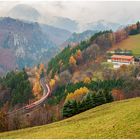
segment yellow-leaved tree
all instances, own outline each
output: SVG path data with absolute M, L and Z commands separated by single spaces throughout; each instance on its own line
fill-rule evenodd
M 78 50 L 77 51 L 75 55 L 76 60 L 77 64 L 78 65 L 82 63 L 82 53 L 80 49 Z
M 72 91 L 70 94 L 69 92 L 66 98 L 65 102 L 69 100 L 73 100 L 80 101 L 85 94 L 89 93 L 89 89 L 86 87 L 82 87 L 80 88 L 75 90 L 73 94 Z
M 90 83 L 91 81 L 92 80 L 88 77 L 85 77 L 84 79 L 84 83 Z
M 39 95 L 40 94 L 42 90 L 41 89 L 40 82 L 37 80 L 36 80 L 33 86 L 32 92 L 33 90 L 34 95 Z
M 53 87 L 54 89 L 54 87 L 56 83 L 57 82 L 53 79 L 51 79 L 49 83 L 49 84 L 52 90 Z

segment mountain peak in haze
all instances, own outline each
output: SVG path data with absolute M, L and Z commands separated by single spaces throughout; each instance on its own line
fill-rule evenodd
M 23 4 L 19 4 L 14 7 L 8 12 L 7 16 L 14 18 L 23 20 L 28 21 L 37 22 L 41 23 L 46 24 L 46 23 L 52 26 L 54 26 L 58 28 L 68 30 L 72 32 L 73 32 L 77 31 L 78 25 L 79 24 L 75 21 L 68 18 L 54 16 L 48 15 L 50 14 L 45 14 L 45 16 L 41 15 L 36 9 L 29 5 Z
M 15 18 L 21 19 L 24 20 L 29 20 L 30 18 L 31 21 L 35 21 L 39 19 L 41 15 L 40 14 L 37 10 L 29 5 L 23 4 L 19 4 L 17 5 L 8 12 L 8 16 Z
M 111 30 L 115 31 L 122 26 L 123 25 L 121 25 L 118 23 L 109 22 L 102 19 L 95 22 L 89 23 L 88 23 L 85 28 L 85 29 L 90 30 L 97 30 L 101 31 L 106 30 Z

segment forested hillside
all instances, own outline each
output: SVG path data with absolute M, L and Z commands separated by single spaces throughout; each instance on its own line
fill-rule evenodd
M 51 60 L 48 64 L 48 68 L 47 73 L 52 75 L 50 76 L 53 77 L 54 77 L 54 75 L 63 71 L 67 69 L 73 70 L 75 66 L 82 64 L 80 63 L 85 63 L 91 59 L 95 61 L 97 60 L 99 56 L 103 56 L 107 53 L 105 52 L 114 46 L 112 45 L 116 45 L 130 36 L 135 34 L 139 34 L 140 32 L 140 23 L 138 22 L 135 24 L 122 29 L 115 32 L 109 31 L 105 31 L 96 33 L 89 39 L 85 41 L 81 41 L 78 45 L 72 46 L 69 45 Z
M 1 94 L 0 94 L 1 96 L 0 101 L 1 99 L 0 106 L 1 107 L 5 104 L 7 103 L 9 107 L 9 109 L 15 106 L 16 105 L 22 106 L 28 103 L 30 101 L 28 100 L 34 97 L 34 95 L 32 93 L 32 88 L 30 83 L 28 79 L 28 76 L 25 71 L 17 72 L 12 72 L 14 71 L 7 73 L 7 75 L 6 76 L 1 78 L 0 76 L 0 86 Z M 2 92 L 5 92 L 3 91 L 7 91 L 7 94 L 3 94 L 2 96 Z
M 8 95 L 10 95 L 8 99 L 3 96 L 1 96 L 4 102 L 1 105 L 0 113 L 6 115 L 5 106 L 11 107 L 9 109 L 15 106 L 22 107 L 29 102 L 29 99 L 33 99 L 35 94 L 37 101 L 44 94 L 42 90 L 40 81 L 41 77 L 43 77 L 51 91 L 51 93 L 42 105 L 38 106 L 38 109 L 34 110 L 34 109 L 28 114 L 24 114 L 14 115 L 9 122 L 10 129 L 6 124 L 1 121 L 1 131 L 17 129 L 23 128 L 31 126 L 40 125 L 64 119 L 80 113 L 89 109 L 94 108 L 100 105 L 119 100 L 136 97 L 140 96 L 140 80 L 136 77 L 140 74 L 140 69 L 139 65 L 123 65 L 118 69 L 114 69 L 112 64 L 107 62 L 107 51 L 111 49 L 115 45 L 121 42 L 134 35 L 140 33 L 140 26 L 139 22 L 136 24 L 132 25 L 120 30 L 115 32 L 109 31 L 105 31 L 96 33 L 87 40 L 83 41 L 76 45 L 72 46 L 69 45 L 53 58 L 49 62 L 47 66 L 41 64 L 36 67 L 32 68 L 26 68 L 25 71 L 19 72 L 20 71 L 8 73 L 5 77 L 1 78 L 1 87 L 7 90 L 9 90 Z M 0 120 L 7 120 L 2 114 L 1 116 Z M 30 83 L 32 86 L 32 92 L 31 89 Z M 8 102 L 6 105 L 6 100 Z M 27 71 L 28 77 L 26 74 Z M 16 123 L 14 123 L 16 119 Z
M 82 41 L 79 45 L 73 47 L 69 46 L 67 47 L 54 58 L 48 63 L 48 68 L 47 73 L 49 74 L 50 72 L 53 78 L 54 74 L 59 73 L 64 70 L 71 66 L 77 65 L 79 63 L 76 61 L 83 62 L 87 60 L 85 60 L 87 56 L 89 60 L 89 57 L 86 55 L 91 55 L 85 52 L 86 54 L 85 53 L 82 60 L 82 51 L 86 50 L 87 48 L 91 48 L 91 52 L 92 50 L 94 53 L 92 57 L 96 57 L 94 58 L 95 60 L 97 56 L 99 51 L 98 51 L 99 49 L 101 53 L 105 51 L 103 50 L 106 50 L 111 47 L 114 39 L 113 36 L 112 31 L 103 31 L 105 32 L 101 32 L 97 33 L 90 38 L 90 39 L 86 41 Z
M 139 84 L 140 82 L 137 78 L 137 76 L 140 72 L 140 67 L 136 65 L 132 65 L 128 66 L 124 65 L 118 69 L 113 69 L 112 64 L 107 62 L 107 58 L 108 56 L 106 52 L 112 48 L 112 46 L 116 45 L 130 37 L 134 34 L 140 34 L 140 26 L 139 21 L 137 24 L 131 25 L 115 32 L 109 31 L 99 32 L 95 34 L 88 40 L 80 42 L 79 44 L 74 46 L 70 46 L 70 45 L 63 50 L 51 60 L 48 64 L 47 74 L 50 79 L 50 85 L 53 92 L 53 96 L 48 99 L 47 103 L 52 106 L 58 106 L 59 108 L 63 106 L 63 115 L 61 112 L 57 112 L 57 114 L 61 114 L 64 117 L 68 117 L 79 113 L 93 107 L 115 100 L 120 100 L 140 96 L 139 92 L 140 88 Z

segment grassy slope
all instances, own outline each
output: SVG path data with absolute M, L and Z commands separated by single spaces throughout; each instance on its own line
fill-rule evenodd
M 132 99 L 126 100 L 107 104 L 94 108 L 75 116 L 65 120 L 47 125 L 37 127 L 29 128 L 21 130 L 9 132 L 0 133 L 0 138 L 140 138 L 140 98 L 134 98 Z
M 139 56 L 138 55 L 140 56 L 140 34 L 136 35 L 131 36 L 125 40 L 120 43 L 119 42 L 116 46 L 115 44 L 111 50 L 113 50 L 117 48 L 125 49 L 130 50 L 132 50 L 135 56 Z

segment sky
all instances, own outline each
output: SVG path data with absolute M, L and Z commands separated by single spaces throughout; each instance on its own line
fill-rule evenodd
M 45 15 L 48 14 L 52 16 L 59 16 L 66 17 L 71 19 L 76 20 L 81 24 L 83 24 L 97 21 L 102 19 L 111 22 L 123 23 L 127 22 L 131 23 L 137 21 L 140 17 L 140 1 L 98 1 L 82 0 L 68 1 L 64 0 L 58 1 L 52 1 L 48 0 L 44 1 L 36 0 L 32 1 L 28 0 L 11 0 L 7 1 L 3 0 L 3 1 L 0 0 L 0 16 L 5 16 L 8 11 L 18 4 L 26 4 L 30 5 L 38 10 L 41 14 Z

